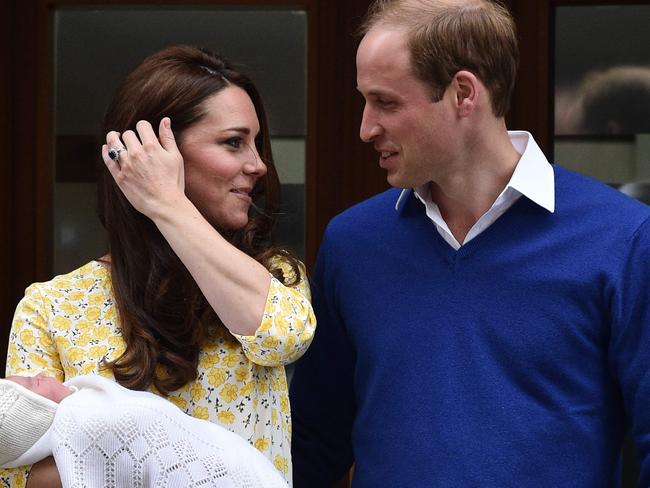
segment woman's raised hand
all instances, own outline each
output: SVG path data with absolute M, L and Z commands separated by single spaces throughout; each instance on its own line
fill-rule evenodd
M 153 219 L 159 213 L 176 204 L 179 200 L 184 198 L 184 172 L 183 159 L 176 144 L 169 117 L 161 119 L 159 130 L 159 137 L 157 137 L 150 123 L 141 119 L 136 125 L 137 134 L 129 129 L 121 135 L 113 130 L 106 135 L 106 144 L 102 146 L 102 158 L 118 186 L 132 205 L 140 212 Z M 110 150 L 115 150 L 112 154 L 113 160 L 109 155 Z

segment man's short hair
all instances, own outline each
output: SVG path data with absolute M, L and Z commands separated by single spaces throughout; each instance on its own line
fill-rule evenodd
M 519 54 L 515 26 L 510 12 L 502 4 L 489 0 L 376 0 L 370 7 L 360 28 L 360 34 L 364 35 L 376 25 L 394 26 L 406 29 L 412 64 L 417 77 L 431 86 L 434 100 L 440 100 L 455 74 L 461 70 L 468 70 L 478 77 L 490 92 L 493 113 L 499 117 L 503 117 L 509 108 L 517 71 Z

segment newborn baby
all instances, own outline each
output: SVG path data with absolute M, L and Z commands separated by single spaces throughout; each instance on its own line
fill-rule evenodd
M 76 390 L 64 385 L 55 379 L 41 374 L 33 377 L 11 376 L 0 380 L 0 467 L 7 467 L 40 439 L 49 429 L 60 401 L 71 394 Z
M 23 386 L 25 388 L 58 404 L 61 400 L 77 390 L 76 388 L 66 386 L 55 378 L 49 377 L 41 373 L 40 373 L 33 377 L 25 376 L 9 376 L 5 379 Z
M 99 487 L 233 487 L 286 488 L 287 484 L 268 459 L 237 435 L 213 423 L 188 416 L 170 402 L 151 393 L 129 390 L 110 380 L 97 376 L 81 376 L 62 383 L 43 375 L 33 377 L 13 376 L 0 380 L 0 467 L 15 467 L 36 462 L 53 454 L 64 487 L 78 486 Z

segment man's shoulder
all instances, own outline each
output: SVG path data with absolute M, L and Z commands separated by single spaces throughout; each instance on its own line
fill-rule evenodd
M 320 244 L 315 273 L 315 281 L 323 280 L 325 275 L 329 276 L 335 270 L 347 270 L 346 273 L 352 270 L 351 263 L 359 265 L 361 261 L 376 260 L 381 260 L 382 249 L 401 249 L 398 240 L 406 235 L 401 227 L 401 205 L 399 210 L 394 209 L 402 190 L 393 188 L 369 198 L 350 207 L 330 220 Z M 318 294 L 318 287 L 312 287 L 312 291 Z
M 626 195 L 612 186 L 587 176 L 574 172 L 556 164 L 554 168 L 556 179 L 556 207 L 561 211 L 563 207 L 573 208 L 577 211 L 595 213 L 600 219 L 614 219 L 620 223 L 627 220 L 642 221 L 650 217 L 650 206 Z
M 395 208 L 402 190 L 397 188 L 391 188 L 383 192 L 369 198 L 350 207 L 334 217 L 330 222 L 328 227 L 332 229 L 352 227 L 358 228 L 359 225 L 368 226 L 378 225 L 397 213 Z

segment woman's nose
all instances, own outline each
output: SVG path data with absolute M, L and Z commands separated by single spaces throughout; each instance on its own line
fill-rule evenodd
M 249 174 L 255 174 L 261 176 L 265 174 L 267 170 L 266 164 L 262 160 L 256 148 L 251 146 L 251 154 L 249 158 L 246 162 L 244 166 L 244 171 Z

